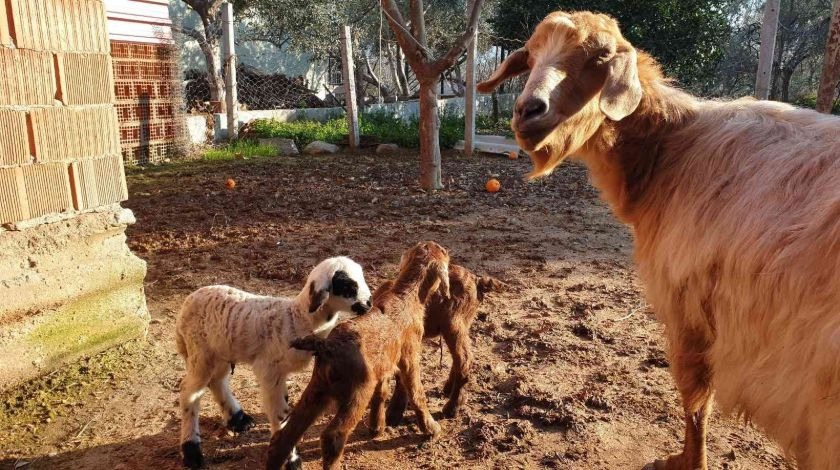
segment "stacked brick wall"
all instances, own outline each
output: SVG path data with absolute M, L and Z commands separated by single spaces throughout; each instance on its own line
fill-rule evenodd
M 0 152 L 0 224 L 17 222 L 56 213 L 85 210 L 126 200 L 127 193 L 119 140 L 117 113 L 114 104 L 112 66 L 104 6 L 101 0 L 0 0 Z
M 155 163 L 178 154 L 183 143 L 183 117 L 179 112 L 181 99 L 177 89 L 175 56 L 171 44 L 150 44 L 113 41 L 111 45 L 115 86 L 116 106 L 120 130 L 119 138 L 125 163 Z

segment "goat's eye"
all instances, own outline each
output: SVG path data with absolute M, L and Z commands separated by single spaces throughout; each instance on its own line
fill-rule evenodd
M 597 51 L 591 56 L 590 60 L 595 64 L 601 65 L 609 61 L 612 56 L 612 53 L 610 49 L 602 49 Z

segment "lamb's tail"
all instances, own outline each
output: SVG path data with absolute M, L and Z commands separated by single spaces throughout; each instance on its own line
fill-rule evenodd
M 308 428 L 322 415 L 329 403 L 329 399 L 320 384 L 313 371 L 313 376 L 303 393 L 300 400 L 293 409 L 286 422 L 285 426 L 272 436 L 268 449 L 266 463 L 266 470 L 280 470 L 292 455 L 296 445 Z
M 485 294 L 492 292 L 498 292 L 502 291 L 507 287 L 504 283 L 493 277 L 489 276 L 479 276 L 476 281 L 477 289 L 477 296 L 479 301 L 483 301 Z
M 323 355 L 327 350 L 327 344 L 324 338 L 322 338 L 316 335 L 309 335 L 307 336 L 293 340 L 290 344 L 292 348 L 305 351 L 312 351 L 316 356 Z

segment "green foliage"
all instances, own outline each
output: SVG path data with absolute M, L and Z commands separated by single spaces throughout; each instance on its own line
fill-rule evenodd
M 537 0 L 526 2 L 519 0 L 500 0 L 490 22 L 497 36 L 515 39 L 511 41 L 499 40 L 498 44 L 510 49 L 519 48 L 530 35 L 536 26 L 548 13 L 558 10 L 570 11 L 591 10 L 609 14 L 617 19 L 625 36 L 635 46 L 650 53 L 660 61 L 667 74 L 687 86 L 701 85 L 713 77 L 730 33 L 730 28 L 724 9 L 732 0 L 633 0 Z
M 795 100 L 793 104 L 797 106 L 813 109 L 816 107 L 817 96 L 813 94 L 804 95 Z M 840 99 L 834 101 L 831 112 L 836 115 L 840 115 Z
M 263 156 L 261 157 L 275 156 L 277 153 L 276 149 L 270 146 L 265 146 L 259 145 L 253 142 L 243 140 L 219 147 L 209 149 L 204 152 L 203 159 L 208 161 L 231 160 L 237 158 Z
M 336 144 L 345 140 L 348 130 L 345 118 L 341 117 L 322 122 L 307 120 L 284 122 L 271 119 L 259 119 L 250 122 L 251 128 L 257 137 L 277 137 L 293 139 L 300 148 L 313 141 L 318 140 Z M 405 121 L 384 112 L 365 113 L 360 116 L 360 134 L 376 136 L 381 142 L 394 143 L 405 148 L 419 148 L 419 121 L 416 117 Z M 442 148 L 452 148 L 458 140 L 463 140 L 464 118 L 456 116 L 441 115 L 440 142 Z

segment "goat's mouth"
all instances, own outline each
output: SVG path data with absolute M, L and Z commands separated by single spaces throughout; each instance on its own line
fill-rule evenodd
M 511 127 L 515 134 L 517 141 L 522 149 L 528 152 L 536 151 L 542 147 L 548 137 L 560 124 L 563 120 L 563 116 L 547 116 L 538 120 L 521 121 L 516 119 L 512 120 Z

